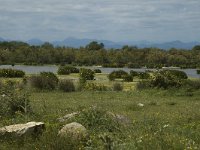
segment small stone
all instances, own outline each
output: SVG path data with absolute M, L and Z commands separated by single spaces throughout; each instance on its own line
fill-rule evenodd
M 144 107 L 144 104 L 140 103 L 136 104 L 140 107 Z
M 80 113 L 78 112 L 73 112 L 75 113 L 68 114 L 63 117 L 59 118 L 58 119 L 59 122 L 64 122 L 74 117 Z

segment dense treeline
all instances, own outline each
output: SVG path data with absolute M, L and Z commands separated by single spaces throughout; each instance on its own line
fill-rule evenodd
M 101 65 L 111 67 L 121 67 L 126 66 L 132 68 L 136 68 L 140 67 L 145 66 L 149 68 L 153 68 L 165 66 L 175 66 L 185 68 L 196 68 L 200 67 L 200 46 L 196 46 L 191 50 L 175 49 L 173 48 L 168 51 L 156 48 L 144 48 L 140 49 L 136 47 L 125 46 L 120 49 L 105 49 L 103 43 L 92 42 L 85 47 L 76 48 L 64 47 L 55 47 L 49 43 L 45 43 L 40 46 L 32 46 L 22 42 L 0 42 L 0 64 L 11 64 L 20 63 L 29 65 L 48 64 L 62 64 L 85 65 Z

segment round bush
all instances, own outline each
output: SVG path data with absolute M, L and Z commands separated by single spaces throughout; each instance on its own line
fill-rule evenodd
M 114 71 L 109 74 L 108 77 L 110 81 L 112 81 L 116 79 L 122 79 L 127 76 L 128 76 L 128 73 L 122 70 L 117 70 L 119 71 Z
M 155 72 L 153 76 L 150 80 L 150 86 L 153 87 L 163 88 L 166 89 L 170 87 L 180 87 L 182 85 L 183 81 L 183 80 L 179 78 L 176 76 L 175 76 L 169 72 L 165 72 L 161 71 L 159 72 Z
M 133 77 L 130 75 L 125 75 L 127 76 L 123 76 L 123 80 L 127 82 L 132 82 L 133 81 Z
M 188 77 L 186 73 L 182 71 L 178 70 L 161 70 L 163 71 L 159 71 L 163 74 L 172 74 L 170 75 L 177 77 L 175 78 L 183 79 L 187 79 Z
M 86 80 L 94 80 L 94 73 L 95 75 L 94 71 L 93 71 L 90 69 L 81 68 L 80 71 L 80 73 L 79 74 L 81 79 Z
M 97 73 L 101 73 L 103 72 L 99 69 L 94 69 L 94 72 Z
M 56 75 L 54 73 L 50 72 L 41 72 L 40 75 L 35 76 L 31 76 L 29 79 L 29 81 L 32 87 L 39 89 L 44 89 L 51 90 L 55 89 L 58 83 L 58 79 Z
M 138 76 L 138 72 L 131 70 L 130 73 L 131 76 L 134 77 Z
M 70 80 L 62 79 L 64 80 L 60 80 L 59 83 L 59 89 L 65 92 L 71 92 L 75 91 L 75 87 L 73 82 Z

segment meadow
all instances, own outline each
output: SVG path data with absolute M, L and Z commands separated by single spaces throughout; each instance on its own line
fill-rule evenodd
M 109 89 L 104 91 L 86 90 L 71 92 L 64 92 L 57 90 L 50 91 L 48 90 L 40 90 L 32 89 L 27 86 L 25 89 L 30 96 L 29 98 L 32 111 L 31 113 L 23 114 L 17 111 L 14 117 L 1 117 L 0 123 L 0 127 L 7 125 L 19 123 L 25 123 L 29 121 L 41 121 L 45 123 L 46 129 L 43 134 L 38 137 L 29 138 L 27 137 L 18 139 L 0 138 L 0 149 L 20 149 L 24 150 L 29 149 L 109 149 L 153 149 L 200 149 L 200 90 L 191 90 L 186 88 L 152 89 L 137 90 L 136 85 L 140 79 L 134 79 L 133 82 L 124 82 L 118 80 L 124 87 L 122 91 L 112 91 L 112 85 L 117 81 L 109 81 L 106 74 L 95 74 L 96 80 L 87 82 L 105 85 Z M 58 130 L 65 124 L 75 120 L 85 125 L 89 133 L 89 137 L 86 141 L 72 142 L 68 139 L 60 139 L 57 134 Z M 114 122 L 109 122 L 107 117 L 106 119 L 104 114 L 106 112 L 111 112 L 115 114 L 119 114 L 125 116 L 130 120 L 130 124 L 122 124 Z M 64 115 L 83 110 L 88 110 L 86 115 L 81 118 L 75 118 L 62 123 L 56 119 Z M 58 75 L 59 79 L 70 79 L 74 81 L 74 83 L 78 83 L 79 75 L 77 74 L 71 74 L 69 75 Z M 0 79 L 4 82 L 7 80 L 21 81 L 23 79 L 10 79 Z M 100 122 L 102 118 L 105 122 Z M 90 109 L 94 107 L 97 109 Z M 87 126 L 89 124 L 93 125 Z

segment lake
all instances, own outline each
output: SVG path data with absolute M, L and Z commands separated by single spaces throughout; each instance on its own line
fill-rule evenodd
M 43 71 L 57 73 L 58 67 L 59 66 L 53 65 L 36 66 L 19 65 L 12 66 L 10 65 L 0 65 L 0 68 L 10 68 L 15 69 L 22 70 L 28 74 L 37 74 Z M 114 70 L 123 70 L 127 72 L 130 72 L 128 71 L 132 70 L 140 72 L 145 72 L 145 70 L 150 70 L 154 71 L 156 69 L 146 69 L 140 68 L 142 69 L 126 68 L 108 68 L 93 66 L 87 66 L 83 68 L 95 69 L 99 69 L 103 72 L 101 73 L 110 73 Z M 196 78 L 200 78 L 200 75 L 197 74 L 196 69 L 178 69 L 184 71 L 189 77 Z M 80 68 L 82 67 L 78 67 L 76 68 Z

